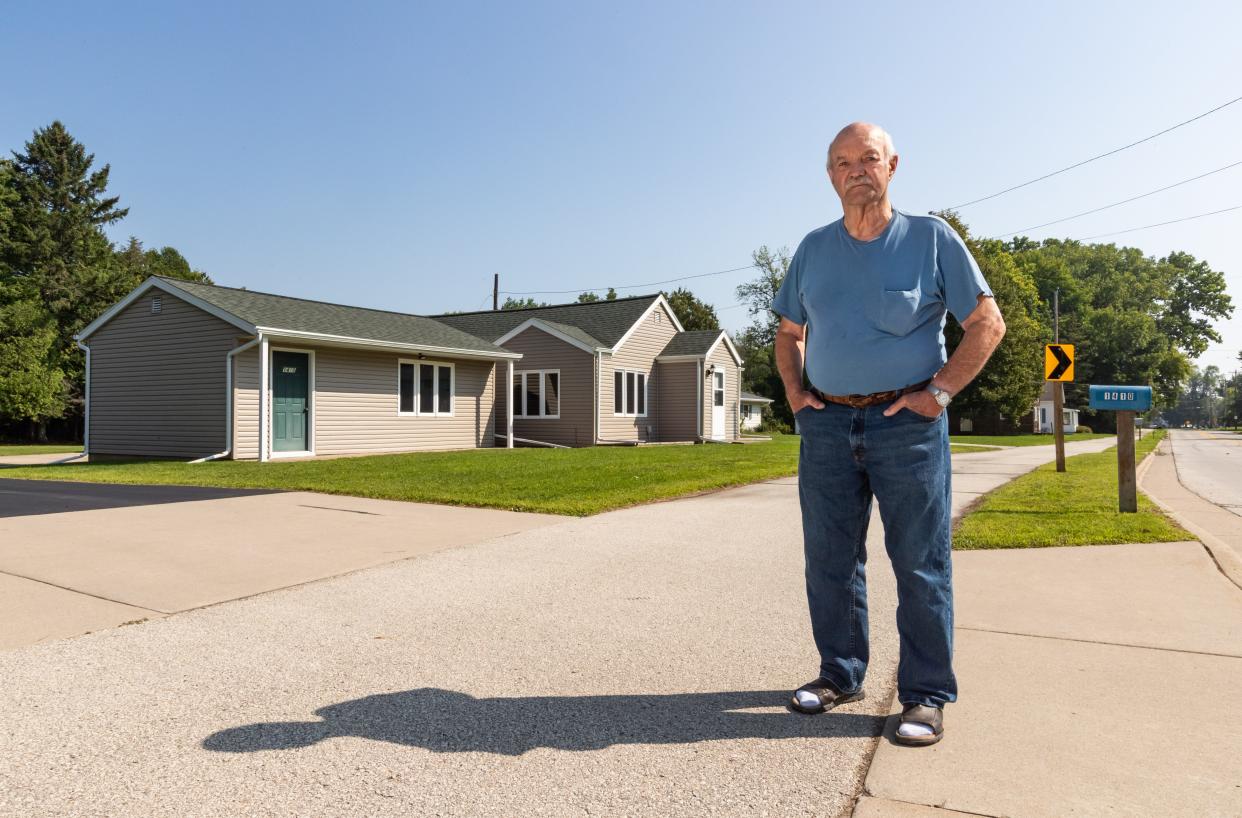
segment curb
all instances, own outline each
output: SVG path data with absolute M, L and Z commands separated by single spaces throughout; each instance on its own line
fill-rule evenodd
M 1180 525 L 1199 539 L 1222 574 L 1234 585 L 1242 590 L 1242 557 L 1230 546 L 1212 532 L 1189 520 L 1165 500 L 1160 499 L 1142 486 L 1142 482 L 1154 459 L 1154 455 L 1174 457 L 1171 448 L 1171 440 L 1166 437 L 1144 461 L 1144 467 L 1136 479 L 1141 490 L 1157 505 Z M 1217 508 L 1218 507 L 1191 491 L 1183 485 L 1175 469 L 1178 485 L 1196 501 Z

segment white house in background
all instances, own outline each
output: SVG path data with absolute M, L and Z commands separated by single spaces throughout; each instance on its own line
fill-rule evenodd
M 1054 433 L 1053 420 L 1055 414 L 1053 396 L 1053 387 L 1052 382 L 1046 382 L 1034 410 L 1034 433 L 1049 434 Z M 1079 424 L 1079 410 L 1063 405 L 1063 431 L 1069 435 L 1075 432 Z
M 757 429 L 761 422 L 763 408 L 771 404 L 773 400 L 754 394 L 743 391 L 740 395 L 740 421 L 742 429 Z

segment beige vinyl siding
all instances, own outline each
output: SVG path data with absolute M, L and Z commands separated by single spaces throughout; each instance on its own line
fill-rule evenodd
M 92 454 L 192 458 L 214 454 L 224 450 L 226 433 L 226 354 L 237 345 L 242 330 L 168 293 L 150 289 L 86 339 L 91 349 L 90 448 Z M 152 314 L 152 296 L 160 295 L 161 311 Z
M 232 458 L 237 459 L 257 459 L 259 450 L 259 349 L 258 345 L 234 356 L 234 389 L 233 394 L 234 416 L 234 444 Z
M 660 441 L 680 441 L 695 440 L 698 436 L 696 404 L 698 397 L 699 366 L 696 361 L 656 363 L 660 410 L 657 426 L 657 434 Z
M 740 395 L 740 368 L 722 340 L 705 362 L 703 366 L 708 367 L 714 364 L 725 372 L 725 418 L 726 428 L 725 439 L 734 440 L 738 435 L 738 402 Z M 703 400 L 703 435 L 708 438 L 712 437 L 712 404 L 711 383 L 705 376 Z
M 428 355 L 425 363 L 449 363 L 454 365 L 453 412 L 451 416 L 398 415 L 399 361 L 409 357 L 390 353 L 319 347 L 315 349 L 311 416 L 315 454 L 321 455 L 489 447 L 493 445 L 494 418 L 492 412 L 494 393 L 493 363 Z
M 600 437 L 605 440 L 641 440 L 656 439 L 661 407 L 659 399 L 660 389 L 654 360 L 677 332 L 670 315 L 661 304 L 648 314 L 615 354 L 603 356 L 601 369 L 600 400 Z M 647 373 L 647 389 L 648 401 L 646 417 L 614 416 L 614 371 L 618 369 L 641 371 Z
M 522 360 L 514 362 L 514 373 L 530 370 L 560 370 L 560 400 L 559 419 L 514 417 L 514 437 L 575 447 L 594 445 L 594 355 L 561 340 L 537 328 L 530 328 L 504 343 L 506 350 L 523 354 Z M 495 413 L 500 430 L 503 434 L 508 404 L 508 392 L 500 388 L 496 392 Z M 507 366 L 501 365 L 497 372 L 507 373 Z

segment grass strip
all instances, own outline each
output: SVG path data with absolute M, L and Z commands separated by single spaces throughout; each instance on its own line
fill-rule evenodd
M 1055 437 L 1051 434 L 1021 434 L 1017 435 L 950 435 L 950 443 L 961 444 L 967 444 L 1009 446 L 1053 445 Z M 1075 433 L 1063 436 L 1066 442 L 1082 441 L 1115 436 L 1107 433 Z
M 38 454 L 69 453 L 80 453 L 82 449 L 82 444 L 38 444 L 34 445 L 20 444 L 0 444 L 0 457 Z
M 264 488 L 582 516 L 622 507 L 797 474 L 799 437 L 774 434 L 772 441 L 742 445 L 717 445 L 498 450 L 494 449 L 400 454 L 319 460 L 267 462 L 221 461 L 199 464 L 165 461 L 71 464 L 55 466 L 23 466 L 0 470 L 0 478 L 58 480 L 104 483 Z
M 1115 446 L 1103 452 L 1067 457 L 1065 474 L 1056 472 L 1054 463 L 1048 463 L 987 494 L 976 508 L 962 519 L 954 533 L 954 548 L 958 550 L 1088 545 L 1195 540 L 1194 536 L 1169 519 L 1142 493 L 1138 493 L 1138 512 L 1123 514 L 1118 511 L 1117 456 Z M 1136 461 L 1141 462 L 1163 437 L 1163 431 L 1144 436 L 1136 445 Z

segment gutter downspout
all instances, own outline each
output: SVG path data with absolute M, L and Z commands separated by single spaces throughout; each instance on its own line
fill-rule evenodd
M 89 443 L 90 431 L 91 366 L 91 354 L 90 347 L 81 341 L 75 339 L 76 345 L 85 352 L 85 382 L 84 401 L 85 405 L 84 414 L 84 435 L 83 456 L 89 457 L 90 451 Z
M 514 363 L 512 359 L 508 359 L 507 370 L 508 375 L 506 392 L 507 394 L 506 407 L 507 405 L 506 416 L 507 420 L 506 447 L 510 449 L 514 448 L 514 400 L 513 396 L 514 368 Z
M 704 359 L 699 359 L 696 363 L 696 381 L 697 385 L 696 392 L 696 437 L 699 442 L 704 442 L 703 427 L 703 401 Z
M 269 458 L 268 453 L 269 423 L 268 415 L 269 397 L 269 381 L 270 375 L 269 368 L 270 346 L 268 337 L 261 333 L 259 337 L 260 341 L 259 396 L 259 462 L 267 462 Z
M 594 407 L 593 418 L 593 445 L 598 445 L 600 441 L 600 415 L 602 403 L 601 393 L 602 389 L 602 351 L 597 349 L 595 353 L 594 386 L 593 403 Z
M 244 344 L 235 348 L 226 354 L 226 448 L 221 452 L 191 461 L 191 463 L 200 463 L 212 461 L 229 456 L 232 452 L 234 444 L 234 427 L 233 372 L 233 360 L 235 355 L 251 348 L 263 339 L 262 333 L 259 336 Z

